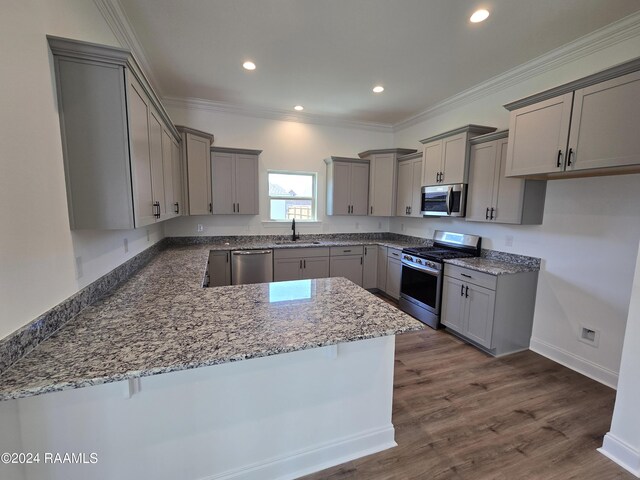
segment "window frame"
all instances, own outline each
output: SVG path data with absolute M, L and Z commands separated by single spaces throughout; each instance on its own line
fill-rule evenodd
M 303 219 L 296 219 L 296 222 L 305 223 L 318 223 L 317 194 L 317 180 L 318 176 L 317 172 L 282 170 L 267 170 L 267 199 L 269 215 L 269 222 L 276 223 L 290 223 L 292 219 L 276 219 L 272 218 L 271 204 L 271 200 L 284 200 L 288 199 L 303 200 L 311 200 L 312 218 L 307 220 Z M 312 177 L 312 196 L 298 197 L 271 196 L 269 192 L 269 178 L 270 174 L 292 175 L 307 176 Z

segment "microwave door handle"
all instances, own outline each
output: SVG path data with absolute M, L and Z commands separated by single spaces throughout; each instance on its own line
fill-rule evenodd
M 451 216 L 452 210 L 452 202 L 453 194 L 452 196 L 453 187 L 449 186 L 448 189 L 446 202 L 447 208 L 447 215 Z

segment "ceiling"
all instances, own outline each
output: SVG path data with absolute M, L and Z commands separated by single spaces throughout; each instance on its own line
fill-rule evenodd
M 325 0 L 118 0 L 140 43 L 162 96 L 203 99 L 250 108 L 292 111 L 295 104 L 304 105 L 306 113 L 354 121 L 394 124 L 462 91 L 639 10 L 638 0 Z M 473 24 L 467 20 L 478 7 L 487 8 L 492 14 L 484 23 Z M 256 63 L 257 69 L 250 73 L 241 67 L 248 58 Z M 385 85 L 384 94 L 374 94 L 370 89 L 377 84 Z

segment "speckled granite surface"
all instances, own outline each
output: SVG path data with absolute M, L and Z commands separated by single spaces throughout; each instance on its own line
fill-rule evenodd
M 200 287 L 209 250 L 208 244 L 168 248 L 161 252 L 134 276 L 108 296 L 87 308 L 27 355 L 16 362 L 0 376 L 0 400 L 17 398 L 187 369 L 417 330 L 424 328 L 421 323 L 345 279 L 337 278 L 293 282 L 235 286 L 204 289 Z
M 223 236 L 206 236 L 172 237 L 168 239 L 169 245 L 206 245 L 212 250 L 256 249 L 277 248 L 286 248 L 346 246 L 357 245 L 381 245 L 396 248 L 403 248 L 421 245 L 433 245 L 433 240 L 390 233 L 363 233 L 361 234 L 329 234 L 301 235 L 299 240 L 292 242 L 290 235 Z
M 535 271 L 540 269 L 541 262 L 541 258 L 527 256 L 504 252 L 493 250 L 487 250 L 483 249 L 481 253 L 481 257 L 491 260 L 500 262 L 504 262 L 512 264 L 524 265 Z
M 28 324 L 6 337 L 0 340 L 0 374 L 56 331 L 85 308 L 99 299 L 127 280 L 166 247 L 167 243 L 164 239 L 132 258 L 43 314 Z
M 534 265 L 530 263 L 518 263 L 508 262 L 482 257 L 473 257 L 471 258 L 466 258 L 445 260 L 445 263 L 458 266 L 493 275 L 501 275 L 535 271 L 539 271 L 539 265 Z

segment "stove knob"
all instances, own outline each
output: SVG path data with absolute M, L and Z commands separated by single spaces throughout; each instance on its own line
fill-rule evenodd
M 417 259 L 417 263 L 419 264 L 423 264 L 422 260 L 421 259 Z

